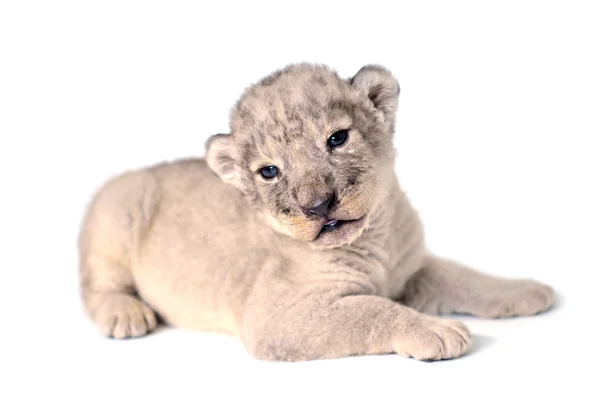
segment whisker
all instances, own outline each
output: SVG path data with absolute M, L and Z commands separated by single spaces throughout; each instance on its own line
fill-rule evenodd
M 370 190 L 373 194 L 374 194 L 378 193 L 376 192 L 374 187 L 367 184 L 366 184 L 361 188 L 366 189 Z
M 369 207 L 372 207 L 372 199 L 368 192 L 364 189 L 361 190 L 361 195 L 364 194 L 365 194 L 369 202 Z M 365 208 L 364 210 L 366 210 Z
M 393 196 L 391 193 L 384 185 L 374 178 L 369 182 L 373 182 L 385 190 L 390 196 L 390 197 L 394 197 Z

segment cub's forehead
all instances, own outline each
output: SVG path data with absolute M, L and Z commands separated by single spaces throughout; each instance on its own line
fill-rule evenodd
M 295 129 L 308 127 L 312 124 L 336 123 L 340 118 L 348 118 L 352 116 L 356 96 L 347 79 L 340 78 L 337 73 L 323 66 L 301 64 L 292 66 L 286 69 L 275 72 L 247 89 L 238 102 L 232 112 L 231 122 L 232 132 L 237 135 L 248 133 L 252 130 L 259 130 L 264 133 L 279 128 Z
M 269 155 L 284 148 L 310 151 L 312 142 L 325 142 L 326 137 L 338 130 L 348 128 L 352 125 L 354 116 L 359 110 L 358 94 L 352 89 L 348 80 L 340 78 L 337 73 L 324 66 L 300 64 L 273 73 L 246 90 L 232 111 L 231 130 L 237 141 L 243 145 L 247 151 L 257 149 L 265 155 Z

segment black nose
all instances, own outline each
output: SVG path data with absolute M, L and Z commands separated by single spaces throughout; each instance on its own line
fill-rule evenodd
M 335 195 L 336 194 L 332 193 L 322 200 L 318 200 L 315 202 L 313 207 L 303 209 L 306 213 L 321 216 L 325 216 L 334 204 L 335 199 Z

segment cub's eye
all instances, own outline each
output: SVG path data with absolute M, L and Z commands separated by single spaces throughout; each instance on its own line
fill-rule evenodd
M 341 145 L 347 140 L 348 134 L 348 130 L 341 130 L 339 131 L 338 131 L 333 134 L 328 138 L 327 143 L 330 148 L 337 147 Z
M 268 166 L 266 167 L 265 167 L 260 170 L 260 174 L 266 179 L 271 179 L 278 175 L 279 169 L 275 166 Z

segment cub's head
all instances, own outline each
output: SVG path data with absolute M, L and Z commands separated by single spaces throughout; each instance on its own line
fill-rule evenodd
M 207 161 L 212 170 L 224 181 L 240 189 L 257 209 L 266 215 L 275 229 L 295 239 L 323 247 L 336 247 L 352 242 L 361 234 L 367 223 L 371 211 L 387 193 L 385 186 L 393 172 L 393 135 L 399 88 L 397 81 L 387 69 L 374 65 L 365 66 L 349 79 L 340 78 L 337 73 L 322 65 L 296 64 L 275 72 L 247 89 L 232 111 L 230 123 L 231 134 L 217 134 L 207 141 Z

